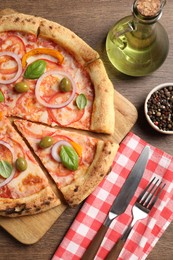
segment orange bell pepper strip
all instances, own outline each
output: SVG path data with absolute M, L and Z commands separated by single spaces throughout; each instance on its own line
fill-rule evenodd
M 58 59 L 59 64 L 63 64 L 62 63 L 64 59 L 63 55 L 58 51 L 53 49 L 43 48 L 37 48 L 35 49 L 34 49 L 26 53 L 22 58 L 22 67 L 25 68 L 27 59 L 32 56 L 35 55 L 42 54 L 46 54 L 54 57 Z
M 82 148 L 78 143 L 71 141 L 70 142 L 70 143 L 73 147 L 77 153 L 81 158 L 82 155 Z
M 0 122 L 3 118 L 3 113 L 4 112 L 0 111 Z

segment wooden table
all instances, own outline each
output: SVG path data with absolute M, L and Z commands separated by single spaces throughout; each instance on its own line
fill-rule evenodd
M 173 136 L 163 135 L 157 133 L 151 129 L 145 119 L 143 110 L 144 100 L 147 94 L 155 85 L 166 82 L 173 82 L 173 64 L 172 60 L 173 50 L 173 28 L 172 30 L 173 18 L 172 14 L 173 6 L 173 1 L 169 1 L 165 7 L 163 15 L 160 21 L 167 31 L 170 39 L 170 49 L 169 54 L 165 62 L 160 69 L 155 72 L 151 75 L 146 77 L 136 78 L 129 77 L 122 75 L 115 70 L 110 63 L 105 53 L 105 39 L 108 31 L 113 24 L 121 18 L 130 14 L 131 6 L 134 1 L 124 0 L 111 1 L 109 0 L 100 1 L 102 0 L 51 0 L 47 1 L 43 0 L 18 1 L 10 0 L 0 1 L 0 9 L 8 8 L 12 8 L 20 12 L 37 15 L 59 23 L 69 28 L 81 37 L 91 46 L 99 52 L 105 64 L 109 76 L 118 92 L 119 92 L 138 108 L 139 117 L 132 131 L 151 144 L 173 155 Z M 75 209 L 67 209 L 39 242 L 29 246 L 23 245 L 10 236 L 7 232 L 0 228 L 0 260 L 7 260 L 23 259 L 28 260 L 32 259 L 47 260 L 52 257 L 57 247 L 61 241 L 73 220 L 79 209 L 79 207 Z M 148 257 L 149 260 L 173 260 L 173 222 L 164 234 Z

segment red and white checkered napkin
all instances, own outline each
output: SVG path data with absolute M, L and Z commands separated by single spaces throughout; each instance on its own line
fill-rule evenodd
M 104 239 L 95 259 L 99 260 L 104 258 L 111 249 L 114 244 L 122 234 L 131 219 L 131 208 L 138 196 L 153 176 L 161 178 L 166 185 L 160 197 L 150 212 L 148 217 L 145 219 L 136 223 L 118 259 L 134 260 L 145 259 L 165 230 L 173 219 L 173 157 L 158 149 L 150 145 L 151 150 L 150 158 L 142 179 L 129 206 L 124 213 L 115 219 L 113 221 Z M 113 164 L 113 168 L 111 172 L 87 199 L 67 233 L 52 259 L 53 260 L 63 259 L 64 260 L 76 260 L 81 258 L 85 250 L 104 221 L 109 210 L 114 200 L 121 188 L 129 173 L 145 145 L 147 143 L 132 133 L 129 133 L 120 146 Z

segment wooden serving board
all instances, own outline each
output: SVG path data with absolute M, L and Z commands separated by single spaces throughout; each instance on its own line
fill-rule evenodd
M 0 225 L 15 238 L 19 241 L 24 244 L 31 244 L 35 243 L 41 239 L 42 237 L 49 229 L 64 211 L 68 205 L 62 204 L 57 207 L 46 212 L 31 216 L 27 216 L 16 218 L 12 218 L 0 217 Z M 115 92 L 115 131 L 111 139 L 119 144 L 122 140 L 127 134 L 136 122 L 137 118 L 137 110 L 129 101 L 116 91 Z M 98 137 L 110 138 L 110 136 L 106 136 L 97 134 L 97 138 Z

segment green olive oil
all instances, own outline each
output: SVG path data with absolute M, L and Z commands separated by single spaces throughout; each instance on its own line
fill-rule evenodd
M 121 72 L 127 75 L 134 76 L 143 76 L 148 74 L 154 71 L 159 68 L 166 58 L 168 53 L 169 47 L 169 42 L 167 34 L 165 30 L 162 25 L 158 21 L 156 16 L 156 21 L 152 19 L 152 22 L 141 21 L 138 17 L 131 16 L 127 16 L 119 21 L 109 32 L 107 36 L 106 45 L 106 51 L 109 59 L 116 69 Z

